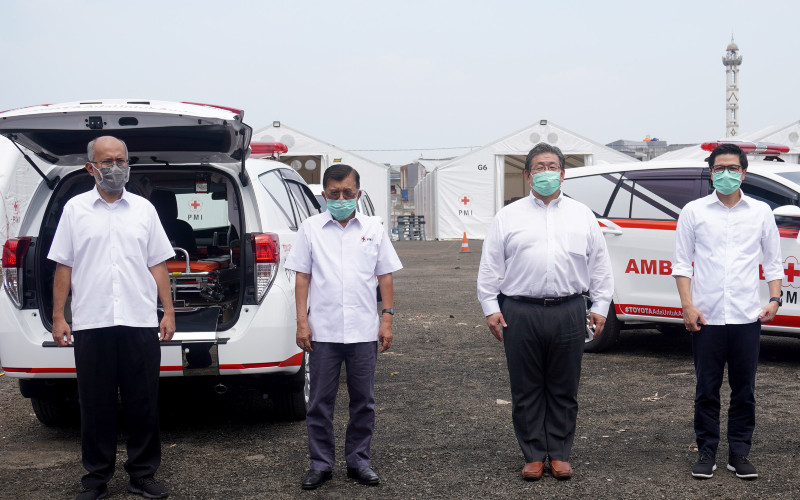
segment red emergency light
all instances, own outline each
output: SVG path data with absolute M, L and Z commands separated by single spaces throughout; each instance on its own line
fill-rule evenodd
M 251 153 L 251 157 L 258 158 L 270 158 L 272 157 L 277 158 L 280 154 L 284 154 L 288 152 L 288 148 L 285 144 L 278 142 L 250 142 Z
M 238 115 L 239 115 L 240 119 L 243 115 L 244 111 L 240 109 L 229 107 L 218 105 L 203 103 L 192 102 L 188 102 L 184 101 L 183 104 L 188 104 L 200 106 L 209 107 L 226 110 Z
M 788 146 L 772 143 L 756 142 L 722 141 L 715 141 L 701 144 L 701 149 L 708 151 L 712 151 L 717 147 L 723 144 L 732 144 L 737 146 L 747 154 L 776 155 L 783 153 L 788 153 L 790 149 Z

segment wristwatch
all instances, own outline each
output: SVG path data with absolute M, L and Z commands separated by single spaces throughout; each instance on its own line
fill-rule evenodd
M 782 298 L 780 297 L 771 297 L 769 300 L 770 304 L 772 302 L 777 302 L 780 308 L 782 305 Z
M 381 311 L 381 315 L 385 314 L 386 313 L 393 315 L 394 315 L 394 309 L 392 308 L 386 308 Z

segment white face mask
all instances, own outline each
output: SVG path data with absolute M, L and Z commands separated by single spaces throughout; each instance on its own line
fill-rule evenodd
M 114 164 L 108 167 L 101 168 L 93 167 L 95 171 L 95 178 L 100 188 L 105 192 L 112 194 L 121 193 L 129 178 L 130 167 L 126 166 L 122 166 Z

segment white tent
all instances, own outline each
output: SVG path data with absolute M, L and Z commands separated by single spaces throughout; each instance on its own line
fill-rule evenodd
M 357 170 L 360 176 L 361 188 L 369 194 L 375 209 L 375 213 L 383 218 L 387 232 L 391 227 L 390 216 L 390 176 L 389 167 L 379 164 L 293 129 L 276 121 L 273 125 L 256 131 L 251 141 L 266 142 L 280 142 L 288 146 L 288 153 L 281 155 L 280 161 L 292 166 L 310 184 L 322 184 L 322 175 L 327 168 L 338 163 L 350 165 Z
M 27 162 L 13 143 L 4 137 L 0 137 L 0 197 L 2 201 L 0 205 L 0 245 L 4 244 L 7 238 L 18 236 L 18 230 L 33 193 L 42 179 Z M 41 169 L 46 172 L 49 166 L 31 154 L 23 148 L 23 149 Z
M 788 163 L 800 163 L 800 120 L 781 126 L 771 126 L 751 133 L 716 140 L 720 141 L 759 142 L 780 144 L 790 147 L 789 152 L 781 154 L 779 158 Z M 701 161 L 708 157 L 709 152 L 701 149 L 699 145 L 695 145 L 669 152 L 657 157 L 656 160 L 692 160 Z M 759 155 L 749 155 L 750 158 L 763 158 Z
M 425 229 L 426 239 L 460 239 L 465 232 L 470 239 L 483 239 L 494 214 L 508 203 L 527 195 L 529 191 L 523 176 L 525 157 L 532 147 L 541 142 L 559 147 L 565 156 L 568 168 L 609 163 L 634 162 L 634 158 L 583 137 L 546 120 L 541 120 L 536 124 L 516 132 L 484 147 L 461 156 L 437 167 L 417 184 L 415 195 L 417 214 L 425 216 Z

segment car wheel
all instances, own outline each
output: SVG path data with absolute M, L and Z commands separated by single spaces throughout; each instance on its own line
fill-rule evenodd
M 76 425 L 80 422 L 80 411 L 76 400 L 70 397 L 54 398 L 46 398 L 32 397 L 31 401 L 34 412 L 38 420 L 47 427 L 68 427 Z
M 586 334 L 584 346 L 584 352 L 590 352 L 595 353 L 607 351 L 617 342 L 621 328 L 621 324 L 616 316 L 613 301 L 610 305 L 603 331 L 598 337 L 594 337 L 594 331 L 589 327 L 590 315 L 590 303 L 588 298 L 584 297 L 586 301 Z
M 300 369 L 296 375 L 292 376 L 292 380 L 285 389 L 277 391 L 273 394 L 273 400 L 275 413 L 277 418 L 290 421 L 303 420 L 306 416 L 309 402 L 310 386 L 310 375 L 308 369 L 308 353 L 304 353 L 303 360 Z

